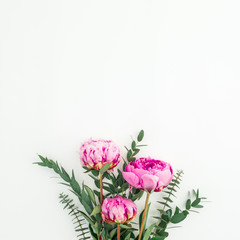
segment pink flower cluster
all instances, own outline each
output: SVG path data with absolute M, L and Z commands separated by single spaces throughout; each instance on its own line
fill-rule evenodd
M 116 196 L 113 198 L 105 198 L 102 205 L 102 216 L 103 220 L 110 224 L 120 223 L 121 224 L 126 223 L 132 220 L 136 217 L 137 213 L 137 208 L 135 203 L 129 199 L 127 199 L 121 196 Z
M 173 177 L 173 171 L 171 165 L 163 161 L 153 159 L 149 158 L 141 158 L 129 163 L 126 167 L 124 172 L 122 173 L 124 178 L 129 184 L 131 189 L 133 187 L 143 190 L 147 190 L 150 194 L 152 191 L 159 192 L 170 183 Z M 120 150 L 112 141 L 102 140 L 94 140 L 90 139 L 82 144 L 80 151 L 80 159 L 85 166 L 91 169 L 99 170 L 106 164 L 111 163 L 109 169 L 111 169 L 118 165 L 120 158 Z M 126 223 L 134 219 L 137 214 L 137 208 L 134 202 L 121 196 L 116 196 L 113 198 L 106 198 L 102 203 L 103 195 L 102 183 L 100 184 L 101 192 L 101 204 L 102 202 L 101 212 L 103 220 L 110 224 L 121 224 Z M 101 177 L 100 181 L 102 181 Z
M 112 164 L 109 169 L 114 168 L 119 163 L 120 159 L 120 151 L 118 147 L 112 141 L 108 140 L 93 140 L 91 139 L 83 143 L 80 149 L 80 158 L 83 163 L 86 167 L 91 168 L 98 170 L 100 170 L 105 164 L 112 163 Z
M 161 191 L 166 186 L 170 183 L 173 177 L 173 171 L 171 165 L 163 161 L 149 158 L 140 158 L 132 162 L 131 162 L 126 166 L 125 171 L 123 174 L 124 179 L 133 187 L 150 192 L 154 191 L 157 192 Z

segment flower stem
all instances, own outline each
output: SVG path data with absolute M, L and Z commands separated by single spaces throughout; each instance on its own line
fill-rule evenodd
M 102 174 L 100 174 L 100 202 L 102 206 L 103 200 L 103 187 L 102 178 Z
M 120 224 L 118 224 L 117 227 L 117 240 L 120 240 Z
M 149 200 L 150 194 L 151 193 L 147 193 L 147 195 L 146 199 L 144 212 L 142 220 L 141 227 L 138 240 L 141 240 L 142 235 L 145 222 L 145 220 L 147 212 L 147 208 Z
M 102 179 L 102 175 L 100 172 L 100 203 L 102 207 L 103 199 L 103 184 Z M 102 240 L 102 238 L 100 235 L 99 240 Z M 102 225 L 103 221 L 101 218 L 101 223 Z

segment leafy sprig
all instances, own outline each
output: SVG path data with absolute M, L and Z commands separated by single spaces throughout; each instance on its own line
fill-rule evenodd
M 178 206 L 176 206 L 174 212 L 172 206 L 169 206 L 174 202 L 171 197 L 176 197 L 175 194 L 180 187 L 179 188 L 180 183 L 182 180 L 183 171 L 182 170 L 178 170 L 170 184 L 162 191 L 168 195 L 162 199 L 166 201 L 158 201 L 163 207 L 162 209 L 158 209 L 159 213 L 160 211 L 160 216 L 154 217 L 154 218 L 158 219 L 158 221 L 155 226 L 155 228 L 152 234 L 153 238 L 158 238 L 154 240 L 162 240 L 166 238 L 170 234 L 165 230 L 168 228 L 168 224 L 177 224 L 181 222 L 188 216 L 189 212 L 189 211 L 196 212 L 198 212 L 190 208 L 202 208 L 203 206 L 199 204 L 204 197 L 199 197 L 199 190 L 195 191 L 194 189 L 193 192 L 193 201 L 191 198 L 187 199 L 186 203 L 185 204 L 185 209 L 181 210 Z
M 71 188 L 70 191 L 76 195 L 84 208 L 86 212 L 86 213 L 82 211 L 79 211 L 81 214 L 91 226 L 91 232 L 92 236 L 96 235 L 99 236 L 102 230 L 101 217 L 99 213 L 90 215 L 93 211 L 96 204 L 95 195 L 93 191 L 86 185 L 83 183 L 81 188 L 80 185 L 76 179 L 73 170 L 71 176 L 69 175 L 65 169 L 56 162 L 50 159 L 44 157 L 40 155 L 38 155 L 41 161 L 42 162 L 37 162 L 33 163 L 35 164 L 53 169 L 65 182 L 61 184 L 63 184 Z
M 73 223 L 75 226 L 75 230 L 77 233 L 78 234 L 77 237 L 79 240 L 85 240 L 90 238 L 90 233 L 89 229 L 86 225 L 86 221 L 85 218 L 83 218 L 77 206 L 74 204 L 72 199 L 70 199 L 68 195 L 61 193 L 59 196 L 60 200 L 60 204 L 61 202 L 64 206 L 64 209 L 68 209 L 69 211 L 69 215 L 73 217 Z
M 137 138 L 137 140 L 132 140 L 131 147 L 132 148 L 128 148 L 125 146 L 126 151 L 127 149 L 127 161 L 130 162 L 134 161 L 136 160 L 136 156 L 140 151 L 140 147 L 146 146 L 148 145 L 138 144 L 143 140 L 144 134 L 144 130 L 141 130 L 138 135 Z

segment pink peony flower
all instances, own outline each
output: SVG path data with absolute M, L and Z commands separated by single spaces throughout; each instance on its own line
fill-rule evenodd
M 126 223 L 132 220 L 136 217 L 137 213 L 137 209 L 136 205 L 132 200 L 124 198 L 125 197 L 120 196 L 116 196 L 113 198 L 105 198 L 102 205 L 102 216 L 103 220 L 110 224 L 120 223 L 121 224 Z
M 120 160 L 120 151 L 118 147 L 111 141 L 105 140 L 93 140 L 91 139 L 87 141 L 83 143 L 83 144 L 80 148 L 80 158 L 82 162 L 86 167 L 91 168 L 98 170 L 100 170 L 105 164 L 112 163 L 112 164 L 109 169 L 116 167 Z
M 139 189 L 141 190 L 145 190 L 145 189 L 149 192 L 153 191 L 158 192 L 160 191 L 170 183 L 173 177 L 173 172 L 172 168 L 170 164 L 160 160 L 157 160 L 149 158 L 140 158 L 132 162 L 131 162 L 126 166 L 125 171 L 123 174 L 124 179 L 130 184 L 130 187 L 134 187 Z

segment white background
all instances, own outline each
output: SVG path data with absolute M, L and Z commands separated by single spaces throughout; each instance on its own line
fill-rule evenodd
M 120 146 L 124 156 L 124 145 L 129 145 L 131 141 L 130 135 L 135 136 L 142 127 L 145 131 L 144 142 L 149 145 L 140 155 L 153 157 L 170 162 L 174 169 L 184 169 L 185 174 L 178 200 L 180 206 L 185 200 L 189 189 L 200 187 L 201 194 L 208 197 L 211 203 L 206 203 L 200 214 L 192 214 L 181 224 L 182 228 L 171 229 L 169 240 L 207 240 L 240 239 L 239 226 L 239 179 L 240 115 L 239 111 L 240 71 L 239 0 L 189 0 L 127 1 L 77 0 L 73 1 L 47 0 L 38 1 L 28 0 L 0 0 L 0 133 L 1 159 L 0 240 L 57 240 L 76 239 L 71 220 L 58 202 L 58 193 L 68 191 L 64 186 L 57 184 L 58 180 L 52 171 L 33 165 L 38 153 L 58 161 L 69 171 L 74 167 L 79 181 L 91 182 L 82 173 L 78 152 L 81 143 L 89 137 L 112 139 Z M 161 194 L 154 193 L 151 197 L 153 203 Z M 153 206 L 151 213 L 156 213 Z

